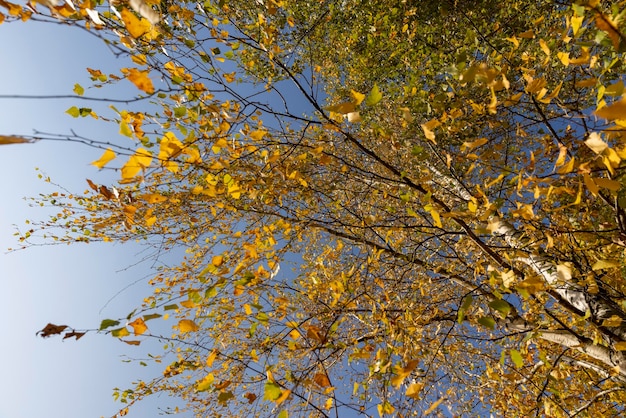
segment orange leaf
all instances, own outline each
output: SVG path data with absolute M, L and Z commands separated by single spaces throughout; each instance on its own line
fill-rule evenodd
M 593 113 L 600 117 L 609 120 L 622 119 L 626 119 L 626 100 L 621 100 L 608 106 L 602 108 Z
M 179 321 L 178 326 L 179 329 L 181 333 L 194 332 L 199 330 L 200 328 L 194 321 L 186 319 L 184 319 Z
M 121 12 L 122 19 L 130 35 L 134 38 L 138 38 L 150 31 L 151 27 L 150 22 L 145 19 L 140 19 L 127 9 L 123 9 Z
M 137 88 L 149 94 L 154 93 L 154 87 L 152 81 L 148 75 L 149 71 L 141 71 L 134 68 L 130 68 L 129 73 L 127 77 Z
M 133 328 L 135 336 L 136 335 L 140 335 L 144 333 L 148 329 L 144 322 L 143 318 L 137 318 L 137 319 L 130 323 L 128 324 Z

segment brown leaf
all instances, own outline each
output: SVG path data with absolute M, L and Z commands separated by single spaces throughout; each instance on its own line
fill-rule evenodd
M 98 186 L 89 179 L 86 179 L 86 180 L 89 185 L 91 189 L 97 192 L 98 192 Z
M 38 335 L 42 337 L 42 338 L 46 338 L 51 336 L 60 334 L 61 332 L 67 328 L 67 325 L 57 325 L 50 323 L 48 323 L 44 328 L 36 333 L 36 335 Z
M 86 333 L 87 332 L 82 332 L 70 331 L 72 332 L 68 332 L 64 335 L 63 340 L 74 337 L 78 340 L 83 337 Z
M 115 197 L 115 196 L 106 186 L 102 185 L 99 189 L 100 192 L 105 198 L 109 200 Z

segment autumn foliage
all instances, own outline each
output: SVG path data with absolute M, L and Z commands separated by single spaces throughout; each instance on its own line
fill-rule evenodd
M 161 375 L 115 395 L 128 404 L 164 391 L 181 398 L 198 417 L 236 414 L 240 416 L 423 416 L 440 411 L 476 417 L 491 411 L 503 416 L 620 416 L 626 412 L 626 290 L 624 256 L 626 245 L 626 199 L 621 161 L 626 160 L 625 21 L 626 2 L 570 1 L 344 1 L 288 0 L 169 2 L 135 0 L 110 3 L 93 2 L 54 4 L 43 1 L 26 8 L 2 1 L 4 24 L 35 19 L 86 27 L 135 64 L 113 75 L 87 68 L 95 86 L 130 82 L 145 101 L 127 109 L 114 109 L 121 139 L 105 147 L 94 168 L 118 170 L 118 184 L 87 183 L 86 192 L 45 196 L 44 202 L 58 207 L 58 214 L 22 236 L 23 245 L 35 244 L 39 231 L 57 243 L 141 241 L 155 248 L 185 248 L 185 255 L 176 266 L 160 269 L 151 280 L 154 292 L 128 318 L 104 319 L 96 331 L 136 346 L 149 337 L 165 341 Z M 80 338 L 83 333 L 49 324 L 41 334 Z M 90 108 L 68 108 L 71 117 L 99 117 Z M 172 334 L 152 333 L 151 324 L 166 319 Z M 2 143 L 47 139 L 0 136 Z

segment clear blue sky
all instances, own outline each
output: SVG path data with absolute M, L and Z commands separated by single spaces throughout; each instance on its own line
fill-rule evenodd
M 122 362 L 124 355 L 145 356 L 145 347 L 131 347 L 108 336 L 89 334 L 79 341 L 70 340 L 62 342 L 60 338 L 40 339 L 34 334 L 49 322 L 83 328 L 95 328 L 103 318 L 126 316 L 148 294 L 147 277 L 151 268 L 146 264 L 120 271 L 136 261 L 140 247 L 113 245 L 45 246 L 9 253 L 5 249 L 17 246 L 13 224 L 23 228 L 25 219 L 43 219 L 51 213 L 41 208 L 30 208 L 23 197 L 54 191 L 53 187 L 38 179 L 35 167 L 75 193 L 87 188 L 85 177 L 100 183 L 111 184 L 115 177 L 88 165 L 103 152 L 73 143 L 41 143 L 0 146 L 0 272 L 3 300 L 0 304 L 0 328 L 3 332 L 1 356 L 3 368 L 0 390 L 3 400 L 0 404 L 0 418 L 62 417 L 67 418 L 87 418 L 114 415 L 122 405 L 112 400 L 112 387 L 128 388 L 134 378 L 161 372 Z M 0 53 L 4 60 L 0 68 L 0 94 L 71 94 L 74 83 L 79 82 L 85 87 L 89 86 L 87 67 L 113 71 L 124 65 L 114 58 L 103 44 L 84 32 L 58 26 L 16 22 L 0 24 Z M 129 139 L 118 136 L 116 127 L 86 119 L 75 119 L 64 113 L 69 106 L 82 104 L 74 100 L 0 100 L 0 134 L 30 134 L 35 130 L 65 134 L 72 129 L 86 136 L 122 141 Z M 157 416 L 154 402 L 134 410 L 130 416 Z M 137 92 L 131 84 L 124 84 L 130 96 Z M 114 296 L 131 283 L 136 284 Z M 87 91 L 86 96 L 101 92 Z M 155 403 L 168 403 L 162 398 Z

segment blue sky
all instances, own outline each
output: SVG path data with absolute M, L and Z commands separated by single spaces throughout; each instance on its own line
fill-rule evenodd
M 147 280 L 151 266 L 144 264 L 125 269 L 136 262 L 140 247 L 129 245 L 101 245 L 45 246 L 7 253 L 6 248 L 18 246 L 13 225 L 24 228 L 26 219 L 42 220 L 51 213 L 43 208 L 31 208 L 23 197 L 54 191 L 54 187 L 38 179 L 37 167 L 54 181 L 74 192 L 85 191 L 87 177 L 98 183 L 112 184 L 116 175 L 99 171 L 88 163 L 98 158 L 102 151 L 74 144 L 59 142 L 40 143 L 0 146 L 0 193 L 2 197 L 0 208 L 0 274 L 4 299 L 0 306 L 0 327 L 3 331 L 4 346 L 2 350 L 3 376 L 0 386 L 3 401 L 0 405 L 0 418 L 26 418 L 50 416 L 85 418 L 115 415 L 120 406 L 111 396 L 113 387 L 128 388 L 135 377 L 147 377 L 161 371 L 123 362 L 123 355 L 145 356 L 145 347 L 131 347 L 108 336 L 89 334 L 79 341 L 70 340 L 62 342 L 60 338 L 40 339 L 34 334 L 49 322 L 83 328 L 96 328 L 102 319 L 123 317 L 139 304 L 148 291 Z M 75 82 L 86 87 L 90 84 L 86 67 L 115 71 L 124 63 L 114 58 L 102 43 L 83 32 L 60 26 L 16 22 L 0 24 L 0 53 L 4 57 L 0 72 L 0 94 L 71 94 Z M 64 112 L 72 105 L 106 108 L 73 100 L 30 100 L 0 99 L 0 134 L 32 134 L 34 130 L 66 134 L 72 129 L 87 136 L 118 141 L 129 140 L 119 135 L 115 126 L 85 118 L 75 120 Z M 131 416 L 156 416 L 156 403 L 167 404 L 165 399 L 138 407 Z M 129 96 L 136 94 L 133 85 L 124 84 Z M 96 95 L 101 92 L 88 90 L 85 95 Z

